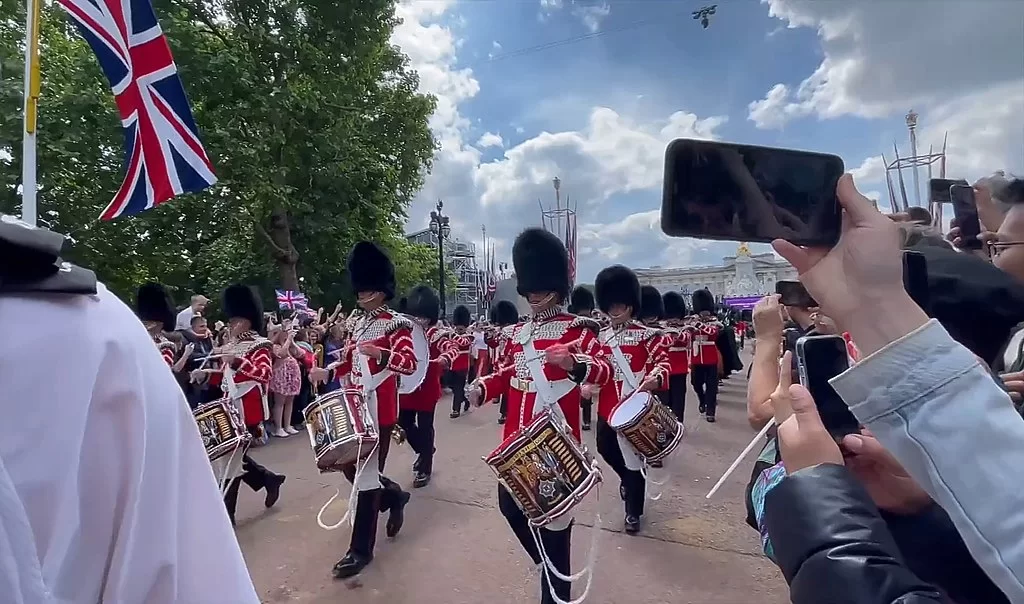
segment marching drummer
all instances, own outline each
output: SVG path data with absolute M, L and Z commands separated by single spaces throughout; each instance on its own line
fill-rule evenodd
M 337 578 L 348 578 L 359 574 L 373 559 L 376 536 L 378 513 L 390 512 L 385 533 L 390 537 L 396 536 L 404 524 L 404 508 L 411 497 L 398 484 L 384 476 L 383 472 L 392 433 L 399 416 L 398 375 L 413 375 L 417 364 L 412 337 L 412 324 L 409 319 L 391 309 L 387 303 L 395 297 L 395 269 L 391 260 L 374 242 L 360 241 L 352 248 L 347 265 L 353 291 L 357 294 L 358 309 L 348 319 L 349 340 L 341 354 L 341 358 L 326 369 L 314 368 L 310 370 L 310 381 L 330 381 L 333 374 L 347 377 L 361 392 L 368 411 L 376 422 L 379 436 L 378 445 L 364 462 L 343 466 L 342 471 L 358 492 L 352 533 L 348 552 L 333 567 L 332 574 Z
M 602 388 L 599 394 L 596 438 L 598 451 L 620 479 L 620 496 L 624 500 L 625 512 L 624 527 L 627 534 L 639 533 L 646 497 L 646 481 L 642 471 L 643 461 L 630 444 L 609 425 L 610 416 L 619 402 L 638 392 L 652 392 L 662 389 L 668 380 L 669 366 L 665 341 L 659 332 L 641 324 L 636 320 L 643 306 L 642 290 L 637 277 L 631 269 L 616 264 L 600 271 L 594 281 L 597 305 L 610 318 L 610 325 L 601 331 L 601 339 L 615 368 L 614 387 Z
M 174 330 L 175 322 L 175 312 L 165 289 L 161 284 L 151 282 L 143 285 L 138 289 L 136 297 L 136 314 L 147 330 L 161 354 L 166 364 L 173 369 L 177 369 L 175 355 L 176 345 L 163 334 Z M 189 348 L 183 356 L 187 357 L 193 351 Z
M 605 384 L 611 379 L 611 368 L 601 353 L 597 323 L 588 318 L 568 314 L 562 305 L 568 300 L 570 288 L 568 251 L 557 236 L 541 228 L 529 228 L 518 235 L 512 248 L 513 262 L 518 281 L 517 291 L 529 301 L 532 316 L 513 328 L 504 355 L 509 361 L 502 364 L 495 372 L 476 380 L 470 387 L 469 394 L 474 405 L 508 394 L 508 416 L 502 436 L 504 441 L 530 424 L 545 408 L 564 421 L 575 440 L 580 442 L 580 383 Z M 570 513 L 538 530 L 548 562 L 563 576 L 570 576 L 572 517 Z M 498 488 L 499 509 L 528 554 L 538 566 L 544 562 L 532 529 L 517 500 L 503 485 Z M 542 602 L 569 601 L 571 594 L 571 584 L 542 566 Z
M 594 294 L 587 288 L 581 285 L 575 287 L 572 292 L 570 297 L 570 301 L 567 311 L 572 314 L 593 318 L 593 314 L 595 307 L 595 303 Z M 588 389 L 582 392 L 582 431 L 591 431 L 592 419 L 593 403 L 596 398 L 597 393 L 596 389 Z
M 663 329 L 668 339 L 668 354 L 670 369 L 667 391 L 663 390 L 659 394 L 665 395 L 663 402 L 671 408 L 680 422 L 684 422 L 685 403 L 687 386 L 687 376 L 689 372 L 689 352 L 694 328 L 686 325 L 684 320 L 687 313 L 686 302 L 681 294 L 675 291 L 664 294 L 663 302 L 666 318 L 663 324 Z
M 223 309 L 229 320 L 229 344 L 213 352 L 220 357 L 219 382 L 229 398 L 233 401 L 249 431 L 255 434 L 263 429 L 261 424 L 269 418 L 266 389 L 272 373 L 271 343 L 265 337 L 265 321 L 259 297 L 251 287 L 235 283 L 224 290 Z M 235 524 L 235 513 L 240 482 L 244 482 L 254 491 L 265 489 L 265 507 L 270 508 L 277 502 L 285 476 L 272 472 L 252 459 L 248 454 L 243 454 L 240 475 L 231 479 L 225 495 L 225 502 L 231 522 Z

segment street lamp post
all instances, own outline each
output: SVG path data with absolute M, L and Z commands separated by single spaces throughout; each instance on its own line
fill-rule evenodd
M 437 237 L 438 248 L 439 293 L 441 308 L 441 314 L 442 318 L 446 317 L 445 270 L 444 255 L 444 242 L 450 235 L 450 231 L 449 218 L 442 213 L 443 205 L 443 200 L 438 200 L 435 210 L 431 211 L 429 227 L 431 232 Z

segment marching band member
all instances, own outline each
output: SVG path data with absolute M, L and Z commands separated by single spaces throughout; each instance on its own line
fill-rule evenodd
M 468 329 L 471 322 L 471 315 L 469 309 L 463 305 L 459 305 L 453 310 L 452 319 L 454 332 L 449 345 L 454 352 L 450 372 L 451 380 L 450 385 L 453 395 L 452 410 L 450 414 L 451 420 L 460 417 L 461 413 L 469 410 L 469 402 L 466 398 L 465 392 L 466 382 L 470 367 L 470 356 L 473 343 L 473 335 Z
M 637 391 L 653 392 L 662 389 L 668 381 L 669 371 L 666 342 L 659 331 L 636 322 L 635 317 L 643 311 L 644 296 L 635 273 L 627 267 L 615 265 L 601 270 L 595 280 L 596 299 L 600 309 L 609 316 L 611 324 L 601 332 L 600 338 L 615 369 L 613 383 L 599 390 L 598 401 L 597 447 L 600 454 L 621 479 L 620 494 L 625 503 L 624 527 L 628 534 L 638 534 L 646 496 L 646 481 L 641 471 L 643 462 L 631 445 L 608 424 L 611 414 L 618 403 Z
M 648 285 L 641 286 L 640 294 L 641 298 L 641 307 L 636 317 L 642 323 L 646 326 L 658 332 L 661 332 L 661 322 L 664 317 L 664 310 L 662 297 L 659 291 L 655 287 Z
M 440 300 L 436 292 L 429 286 L 421 285 L 412 289 L 406 298 L 406 314 L 424 329 L 429 349 L 427 359 L 417 359 L 417 363 L 428 363 L 423 382 L 413 391 L 399 396 L 400 409 L 398 422 L 405 432 L 408 443 L 417 454 L 417 459 L 413 465 L 414 479 L 413 488 L 422 488 L 430 482 L 435 448 L 434 414 L 436 406 L 442 395 L 441 376 L 451 363 L 454 352 L 449 352 L 450 332 L 437 325 L 440 315 Z
M 689 355 L 693 328 L 686 325 L 685 320 L 687 313 L 686 303 L 681 294 L 677 292 L 669 292 L 663 295 L 663 305 L 665 313 L 664 332 L 669 340 L 667 353 L 670 367 L 667 391 L 663 390 L 658 393 L 663 403 L 672 410 L 680 423 L 684 422 L 684 417 L 687 383 L 687 375 L 689 371 Z
M 715 422 L 719 379 L 718 373 L 719 353 L 716 341 L 722 326 L 714 314 L 715 304 L 712 294 L 707 289 L 699 289 L 692 294 L 692 310 L 694 314 L 689 322 L 694 328 L 690 360 L 691 382 L 699 402 L 699 412 L 706 417 L 707 422 Z
M 220 384 L 239 410 L 246 427 L 255 435 L 269 417 L 267 401 L 267 388 L 272 372 L 271 343 L 264 337 L 265 323 L 260 298 L 251 287 L 235 283 L 224 290 L 223 309 L 228 318 L 230 343 L 223 348 L 214 350 L 214 354 L 221 354 Z M 242 475 L 231 479 L 225 495 L 225 502 L 231 522 L 235 525 L 235 513 L 240 483 L 244 481 L 254 492 L 265 488 L 265 507 L 271 508 L 280 497 L 280 488 L 286 477 L 272 472 L 252 459 L 247 453 L 242 459 Z
M 508 394 L 508 419 L 504 425 L 503 438 L 508 440 L 545 408 L 563 417 L 574 439 L 580 440 L 580 383 L 606 384 L 610 378 L 610 366 L 602 354 L 595 321 L 565 313 L 563 305 L 568 298 L 570 289 L 568 252 L 557 236 L 541 228 L 529 228 L 518 235 L 512 248 L 513 264 L 518 281 L 517 290 L 530 304 L 532 316 L 512 329 L 502 365 L 496 372 L 475 381 L 470 387 L 469 396 L 474 405 Z M 539 537 L 549 560 L 562 575 L 570 575 L 571 515 L 566 516 L 539 529 Z M 511 493 L 499 485 L 498 494 L 499 508 L 523 547 L 537 566 L 543 563 L 529 522 Z M 542 571 L 542 603 L 554 602 L 552 591 L 562 601 L 570 600 L 571 584 L 551 574 Z
M 570 297 L 570 301 L 567 311 L 571 314 L 592 318 L 593 312 L 595 308 L 595 301 L 594 294 L 588 289 L 582 286 L 577 286 L 572 291 Z M 597 392 L 586 391 L 581 393 L 582 397 L 581 405 L 582 407 L 582 431 L 591 431 L 593 402 L 592 396 L 597 394 Z
M 490 315 L 490 321 L 492 325 L 492 329 L 486 337 L 488 344 L 492 351 L 491 355 L 493 360 L 494 371 L 498 371 L 506 360 L 505 355 L 508 340 L 512 330 L 519 320 L 518 311 L 513 303 L 507 300 L 501 300 L 492 307 Z M 502 426 L 506 421 L 507 411 L 507 394 L 501 394 L 499 404 L 499 417 L 497 423 Z
M 150 282 L 143 285 L 138 289 L 136 297 L 136 313 L 160 352 L 165 363 L 172 369 L 175 365 L 175 355 L 176 345 L 163 335 L 174 329 L 176 319 L 174 310 L 167 293 L 164 287 L 158 283 Z
M 393 311 L 387 304 L 395 296 L 395 270 L 391 259 L 374 243 L 360 240 L 353 248 L 348 259 L 347 268 L 359 308 L 348 319 L 349 342 L 343 350 L 341 358 L 326 369 L 315 368 L 309 373 L 312 382 L 329 381 L 332 373 L 349 376 L 351 383 L 361 390 L 369 412 L 377 425 L 379 437 L 377 448 L 365 461 L 342 468 L 347 479 L 353 483 L 358 493 L 352 534 L 348 551 L 334 566 L 332 572 L 336 578 L 347 578 L 357 575 L 372 561 L 375 548 L 378 513 L 390 512 L 385 531 L 390 538 L 396 536 L 404 524 L 404 509 L 411 496 L 383 474 L 392 432 L 399 415 L 398 375 L 412 375 L 417 364 L 412 339 L 412 325 L 409 319 Z
M 492 365 L 492 360 L 489 347 L 486 340 L 485 331 L 482 318 L 473 328 L 473 353 L 475 363 L 473 377 L 481 377 L 490 373 Z

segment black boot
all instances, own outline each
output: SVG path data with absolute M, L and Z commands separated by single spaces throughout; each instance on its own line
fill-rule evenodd
M 358 493 L 355 514 L 354 526 L 352 532 L 349 550 L 343 558 L 334 565 L 332 573 L 335 578 L 346 579 L 357 575 L 368 565 L 372 562 L 376 536 L 378 511 L 381 497 L 381 488 Z
M 413 488 L 421 488 L 426 486 L 430 483 L 431 475 L 423 472 L 416 472 L 414 477 Z
M 638 516 L 632 515 L 626 515 L 624 523 L 625 532 L 632 535 L 638 533 L 640 529 L 640 520 Z
M 285 475 L 275 474 L 271 474 L 267 479 L 265 486 L 266 493 L 265 500 L 265 508 L 271 508 L 278 501 L 280 494 L 280 488 L 286 479 Z
M 396 537 L 404 524 L 404 509 L 411 498 L 410 494 L 402 490 L 401 486 L 384 476 L 380 476 L 380 480 L 383 487 L 379 508 L 380 513 L 389 512 L 389 516 L 386 525 L 386 535 L 391 538 Z

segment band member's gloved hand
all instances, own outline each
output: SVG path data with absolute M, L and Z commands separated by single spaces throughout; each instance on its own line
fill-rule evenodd
M 383 351 L 379 346 L 369 343 L 358 344 L 358 351 L 363 354 L 378 361 L 380 361 L 383 355 Z
M 581 395 L 584 399 L 592 400 L 594 396 L 598 393 L 598 387 L 592 384 L 586 384 L 581 386 L 580 385 Z
M 322 383 L 327 381 L 330 372 L 327 369 L 318 367 L 312 367 L 309 371 L 309 380 L 313 383 Z
M 661 382 L 660 378 L 656 375 L 652 376 L 648 376 L 644 381 L 639 387 L 638 389 L 643 392 L 647 392 L 656 391 L 661 389 Z
M 571 371 L 574 367 L 575 361 L 568 346 L 564 344 L 555 344 L 545 349 L 544 354 L 546 362 L 558 366 L 567 371 Z
M 474 406 L 480 407 L 483 403 L 483 396 L 484 394 L 482 385 L 478 383 L 472 383 L 469 387 L 466 393 L 468 401 Z
M 200 383 L 206 379 L 206 373 L 200 369 L 195 369 L 190 374 L 190 381 L 194 383 Z
M 438 361 L 441 365 L 444 370 L 448 370 L 451 364 L 451 360 L 447 357 L 443 356 L 439 357 Z

